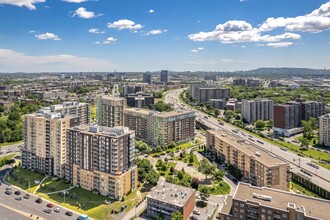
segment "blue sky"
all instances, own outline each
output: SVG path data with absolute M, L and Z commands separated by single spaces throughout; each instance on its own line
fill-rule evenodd
M 0 0 L 0 72 L 89 71 L 152 71 L 165 69 L 182 71 L 187 70 L 227 71 L 246 70 L 262 67 L 291 67 L 330 68 L 330 1 L 312 0 L 149 0 L 9 0 Z

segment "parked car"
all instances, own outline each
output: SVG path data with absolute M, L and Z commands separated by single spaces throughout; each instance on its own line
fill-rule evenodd
M 200 211 L 195 209 L 193 210 L 193 214 L 200 215 Z

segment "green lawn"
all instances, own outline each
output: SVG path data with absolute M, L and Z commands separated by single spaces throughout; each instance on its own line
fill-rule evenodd
M 52 180 L 52 177 L 48 177 L 43 183 L 44 186 L 46 183 L 46 187 L 40 187 L 37 192 L 40 193 L 48 193 L 50 192 L 50 188 L 52 187 L 55 189 L 52 191 L 59 191 L 67 189 L 72 185 L 70 183 L 66 183 L 66 180 L 64 179 L 56 180 Z
M 14 179 L 14 178 L 7 176 L 6 181 L 23 189 L 26 190 L 31 193 L 36 189 L 37 185 L 35 182 L 35 180 L 37 180 L 41 181 L 44 177 L 44 175 L 24 169 L 22 167 L 18 167 L 12 170 L 13 174 L 17 176 L 17 180 Z M 30 189 L 28 189 L 28 181 L 25 179 L 29 179 L 30 181 Z
M 15 144 L 19 144 L 24 142 L 21 140 L 20 141 L 12 142 L 5 142 L 0 144 L 0 147 L 4 147 L 9 146 Z
M 16 155 L 14 154 L 10 154 L 5 156 L 0 157 L 0 167 L 1 165 L 1 164 L 5 162 L 7 160 L 13 159 L 12 158 Z
M 185 156 L 181 158 L 180 156 L 177 156 L 172 159 L 176 160 L 189 164 L 190 154 L 185 154 Z M 199 164 L 198 161 L 197 156 L 193 154 L 192 156 L 193 160 L 193 164 L 192 162 L 193 168 L 194 166 L 197 170 Z
M 203 187 L 204 188 L 206 189 L 206 193 L 208 194 L 217 195 L 229 194 L 230 192 L 230 187 L 227 183 L 222 180 L 218 182 L 216 182 L 212 185 L 211 186 L 205 185 L 200 184 L 198 188 L 198 191 L 201 191 Z
M 300 185 L 293 182 L 290 182 L 290 190 L 296 193 L 299 192 L 301 194 L 313 197 L 318 197 L 319 199 L 319 196 L 313 192 L 306 188 Z

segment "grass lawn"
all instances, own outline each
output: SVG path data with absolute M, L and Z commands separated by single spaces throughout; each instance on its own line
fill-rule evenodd
M 181 158 L 180 156 L 177 156 L 172 159 L 176 160 L 189 164 L 190 154 L 185 154 L 185 156 Z M 193 164 L 192 162 L 193 168 L 194 166 L 197 170 L 199 164 L 198 161 L 197 157 L 194 153 L 192 156 L 193 160 Z
M 0 157 L 0 164 L 7 160 L 13 159 L 12 158 L 16 155 L 14 154 L 10 154 L 5 156 Z
M 44 177 L 44 175 L 24 169 L 22 167 L 18 167 L 14 169 L 13 170 L 12 172 L 17 176 L 17 180 L 15 182 L 14 178 L 7 176 L 6 181 L 23 189 L 26 190 L 31 193 L 36 189 L 37 185 L 35 182 L 35 180 L 37 180 L 41 181 Z M 28 179 L 30 180 L 30 189 L 28 189 L 28 181 L 25 180 Z M 22 179 L 22 182 L 19 181 Z
M 216 181 L 213 185 L 207 186 L 209 185 L 204 185 L 200 184 L 198 188 L 198 191 L 201 191 L 202 188 L 205 188 L 207 194 L 218 195 L 229 194 L 230 192 L 230 187 L 227 183 L 222 180 L 217 182 Z
M 301 194 L 313 197 L 316 197 L 321 198 L 318 195 L 306 188 L 300 185 L 293 182 L 290 182 L 290 190 L 296 193 L 299 192 Z
M 21 140 L 20 141 L 12 142 L 5 142 L 0 144 L 0 147 L 4 147 L 9 146 L 15 144 L 19 144 L 24 142 Z
M 46 184 L 47 188 L 45 187 L 39 188 L 37 192 L 40 193 L 49 193 L 50 191 L 50 187 L 54 187 L 54 190 L 52 191 L 59 191 L 67 189 L 72 185 L 70 183 L 66 183 L 66 180 L 64 179 L 56 180 L 52 180 L 52 177 L 48 177 L 45 181 L 44 179 L 43 185 Z
M 313 161 L 313 163 L 318 164 L 316 165 L 322 166 L 322 167 L 330 170 L 330 165 L 318 162 L 319 161 Z
M 202 133 L 206 134 L 207 133 L 206 130 L 201 127 L 199 129 Z

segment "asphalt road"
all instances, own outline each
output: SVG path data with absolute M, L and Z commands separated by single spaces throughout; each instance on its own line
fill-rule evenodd
M 16 212 L 6 208 L 0 205 L 0 215 L 2 220 L 31 220 L 31 218 L 23 216 L 23 215 L 16 213 Z
M 320 178 L 321 178 L 330 183 L 330 171 L 320 166 L 318 170 L 306 164 L 313 161 L 310 159 L 305 157 L 301 157 L 291 152 L 282 150 L 277 146 L 273 145 L 270 143 L 258 138 L 254 136 L 252 137 L 253 141 L 249 140 L 249 134 L 240 129 L 238 133 L 234 133 L 233 130 L 237 130 L 239 129 L 226 123 L 222 126 L 215 118 L 211 117 L 204 113 L 200 111 L 193 109 L 196 113 L 196 120 L 200 120 L 208 126 L 217 129 L 222 129 L 232 133 L 234 135 L 238 135 L 240 138 L 245 139 L 253 143 L 254 145 L 283 159 L 286 161 L 291 163 L 291 167 L 299 167 L 304 169 L 315 175 Z M 178 90 L 173 90 L 168 93 L 165 98 L 165 102 L 172 104 L 176 108 L 180 108 L 191 109 L 188 107 L 185 104 L 181 103 L 178 97 L 179 95 L 184 89 L 176 89 Z M 257 140 L 258 140 L 263 143 L 258 143 Z

